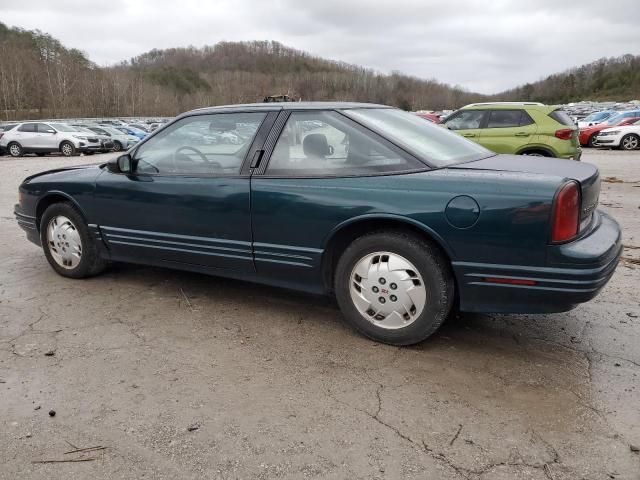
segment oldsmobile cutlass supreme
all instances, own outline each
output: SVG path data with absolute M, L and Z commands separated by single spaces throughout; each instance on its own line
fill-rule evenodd
M 348 103 L 270 103 L 198 109 L 181 115 L 122 156 L 101 165 L 58 169 L 28 177 L 20 187 L 15 216 L 31 241 L 41 246 L 53 270 L 66 277 L 81 278 L 99 273 L 111 261 L 131 262 L 202 272 L 320 294 L 334 294 L 348 323 L 374 340 L 397 345 L 412 344 L 426 339 L 441 325 L 453 307 L 469 312 L 545 313 L 566 311 L 593 298 L 613 275 L 621 252 L 621 230 L 611 217 L 597 210 L 600 182 L 596 167 L 575 161 L 523 156 L 497 155 L 444 129 L 397 109 L 379 105 Z

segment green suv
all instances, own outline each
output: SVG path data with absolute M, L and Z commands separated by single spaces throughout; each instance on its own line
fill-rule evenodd
M 579 129 L 567 113 L 553 106 L 530 102 L 506 102 L 502 103 L 478 103 L 465 106 L 448 117 L 443 123 L 447 127 L 497 153 L 545 156 L 576 160 L 580 160 L 581 150 L 578 138 Z

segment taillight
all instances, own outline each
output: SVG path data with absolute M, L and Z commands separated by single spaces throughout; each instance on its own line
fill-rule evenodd
M 555 137 L 562 140 L 570 140 L 573 134 L 573 130 L 571 129 L 560 129 L 555 132 Z
M 578 234 L 580 210 L 580 194 L 578 182 L 572 181 L 563 185 L 556 194 L 553 207 L 551 242 L 565 242 L 572 239 Z

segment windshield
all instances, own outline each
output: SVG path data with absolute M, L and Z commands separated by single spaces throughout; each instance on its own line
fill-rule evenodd
M 596 112 L 589 115 L 582 120 L 582 121 L 587 122 L 600 121 L 604 120 L 608 118 L 612 115 L 612 112 L 608 112 L 604 111 L 606 112 Z
M 73 132 L 78 131 L 73 127 L 69 125 L 57 123 L 51 123 L 50 126 L 54 128 L 56 130 L 62 132 Z
M 422 158 L 435 167 L 443 167 L 454 164 L 487 157 L 495 154 L 481 146 L 462 137 L 441 126 L 428 122 L 418 116 L 396 109 L 362 109 L 344 110 L 345 114 L 375 130 L 395 143 Z

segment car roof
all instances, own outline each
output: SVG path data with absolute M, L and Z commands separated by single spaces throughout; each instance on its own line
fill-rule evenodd
M 495 109 L 499 110 L 500 109 L 512 110 L 516 109 L 537 110 L 548 112 L 558 109 L 558 107 L 535 102 L 487 102 L 485 103 L 476 103 L 464 106 L 460 110 L 467 110 L 474 109 L 478 110 Z
M 198 113 L 215 113 L 231 111 L 258 111 L 303 110 L 326 110 L 349 109 L 372 108 L 395 108 L 386 105 L 352 102 L 272 102 L 270 103 L 256 103 L 218 106 L 200 108 L 185 113 L 184 115 Z

